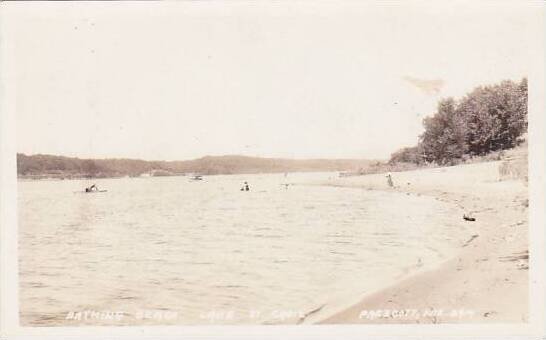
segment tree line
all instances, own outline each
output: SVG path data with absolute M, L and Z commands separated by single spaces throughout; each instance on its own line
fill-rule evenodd
M 19 153 L 17 157 L 17 168 L 18 176 L 24 178 L 44 177 L 65 178 L 88 178 L 134 176 L 140 176 L 144 174 L 155 176 L 161 176 L 180 175 L 190 173 L 198 173 L 206 175 L 221 174 L 267 173 L 282 172 L 313 171 L 337 171 L 358 169 L 368 166 L 371 161 L 355 159 L 309 159 L 305 160 L 249 157 L 233 155 L 221 156 L 206 156 L 198 159 L 183 161 L 150 161 L 131 159 L 83 159 L 51 155 L 27 155 Z
M 440 165 L 447 165 L 454 164 L 473 156 L 481 156 L 496 151 L 512 148 L 521 142 L 521 136 L 527 132 L 528 94 L 527 78 L 523 78 L 520 82 L 507 80 L 495 85 L 477 87 L 471 92 L 459 100 L 451 98 L 442 99 L 438 104 L 436 112 L 423 120 L 424 132 L 420 135 L 416 146 L 403 148 L 392 154 L 389 163 L 413 163 L 417 164 L 434 163 Z

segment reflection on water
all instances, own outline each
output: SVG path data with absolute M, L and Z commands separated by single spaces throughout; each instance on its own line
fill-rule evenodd
M 296 185 L 286 188 L 282 183 L 303 181 L 313 178 L 326 178 L 333 174 L 290 174 L 287 179 L 282 175 L 210 176 L 201 181 L 191 181 L 185 177 L 106 179 L 95 181 L 106 193 L 89 194 L 73 193 L 89 185 L 88 181 L 57 181 L 19 182 L 19 233 L 21 321 L 23 325 L 76 325 L 80 323 L 65 319 L 70 311 L 123 311 L 124 318 L 117 324 L 201 324 L 210 322 L 211 313 L 232 312 L 236 317 L 214 321 L 221 323 L 261 323 L 294 322 L 278 316 L 283 311 L 309 311 L 323 305 L 333 305 L 350 296 L 354 299 L 403 273 L 421 262 L 430 263 L 439 261 L 453 250 L 453 240 L 462 227 L 453 217 L 453 207 L 428 198 L 356 189 Z M 134 317 L 143 310 L 160 310 L 176 313 L 172 319 L 140 320 Z M 245 180 L 252 186 L 249 192 L 239 190 Z M 96 319 L 91 324 L 113 324 Z

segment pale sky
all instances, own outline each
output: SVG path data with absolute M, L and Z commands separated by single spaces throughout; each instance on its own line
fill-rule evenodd
M 82 157 L 120 157 L 161 160 L 191 159 L 207 155 L 235 154 L 268 157 L 311 158 L 386 158 L 400 147 L 415 145 L 422 130 L 421 119 L 434 112 L 438 99 L 449 96 L 460 97 L 479 85 L 491 84 L 504 79 L 519 80 L 528 74 L 529 49 L 534 43 L 529 33 L 543 28 L 536 8 L 497 1 L 476 7 L 476 2 L 454 2 L 441 6 L 436 2 L 391 2 L 387 5 L 357 2 L 231 2 L 194 2 L 4 3 L 3 25 L 9 28 L 8 63 L 15 75 L 17 122 L 17 150 L 27 154 L 43 153 Z

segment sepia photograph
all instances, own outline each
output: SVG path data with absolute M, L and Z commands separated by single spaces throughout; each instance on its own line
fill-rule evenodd
M 277 1 L 113 1 L 0 2 L 0 92 L 2 179 L 2 331 L 5 335 L 83 333 L 98 330 L 161 332 L 224 336 L 233 332 L 299 332 L 324 336 L 371 330 L 379 334 L 409 334 L 421 328 L 456 335 L 459 328 L 469 334 L 544 335 L 544 40 L 544 3 L 537 1 L 411 1 L 407 2 Z

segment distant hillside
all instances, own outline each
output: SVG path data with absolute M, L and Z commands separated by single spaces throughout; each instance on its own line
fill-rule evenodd
M 33 155 L 17 154 L 17 170 L 19 178 L 89 178 L 139 176 L 162 176 L 181 175 L 191 173 L 197 173 L 206 175 L 223 174 L 294 172 L 329 171 L 356 171 L 369 165 L 371 161 L 365 160 L 339 159 L 317 159 L 301 160 L 251 157 L 231 155 L 227 156 L 208 156 L 194 160 L 182 161 L 148 161 L 129 159 L 83 159 L 49 155 Z

